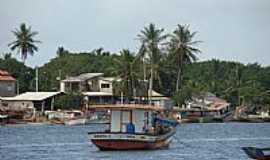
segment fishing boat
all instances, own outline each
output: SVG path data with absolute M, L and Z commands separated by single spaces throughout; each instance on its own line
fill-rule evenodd
M 250 158 L 260 160 L 270 160 L 270 155 L 269 153 L 268 155 L 264 153 L 268 151 L 269 152 L 270 152 L 270 148 L 262 148 L 248 147 L 244 147 L 242 148 L 244 151 Z
M 163 108 L 156 106 L 149 106 L 143 105 L 134 104 L 130 105 L 101 105 L 91 106 L 96 110 L 104 109 L 110 111 L 110 119 L 109 128 L 103 132 L 88 132 L 91 141 L 101 150 L 135 150 L 158 149 L 165 148 L 169 147 L 169 145 L 175 132 L 176 122 L 163 119 L 160 118 L 158 113 L 162 113 Z

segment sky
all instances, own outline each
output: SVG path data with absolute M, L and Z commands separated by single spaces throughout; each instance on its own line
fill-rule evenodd
M 199 56 L 200 60 L 216 59 L 232 61 L 238 61 L 246 64 L 257 62 L 264 66 L 270 66 L 270 54 L 269 50 L 270 40 L 270 0 L 155 0 L 0 0 L 0 53 L 4 53 L 11 52 L 7 45 L 15 39 L 11 31 L 18 27 L 22 22 L 32 26 L 32 30 L 40 32 L 35 39 L 42 40 L 42 44 L 38 44 L 39 50 L 33 57 L 29 56 L 25 63 L 30 66 L 41 66 L 56 56 L 56 50 L 60 46 L 75 52 L 90 51 L 96 48 L 102 47 L 107 51 L 118 52 L 123 48 L 131 50 L 135 52 L 138 50 L 140 43 L 136 38 L 140 31 L 145 26 L 150 23 L 154 23 L 159 27 L 165 29 L 166 33 L 170 33 L 176 28 L 177 24 L 189 24 L 191 31 L 198 31 L 195 40 L 204 41 L 198 47 L 202 52 Z M 14 55 L 18 52 L 13 51 Z

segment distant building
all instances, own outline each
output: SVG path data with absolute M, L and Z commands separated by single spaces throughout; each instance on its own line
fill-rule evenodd
M 7 71 L 1 70 L 0 71 L 0 97 L 11 97 L 16 95 L 16 79 L 10 75 Z
M 180 109 L 183 114 L 184 112 L 185 117 L 206 117 L 221 118 L 221 119 L 225 117 L 229 114 L 230 114 L 231 109 L 230 105 L 227 101 L 217 97 L 214 94 L 210 93 L 205 93 L 203 96 L 199 97 L 193 97 L 192 99 L 185 108 Z
M 61 81 L 60 87 L 60 91 L 65 93 L 72 92 L 78 92 L 83 94 L 86 98 L 85 100 L 89 102 L 89 104 L 108 104 L 117 103 L 116 101 L 120 99 L 121 99 L 121 97 L 117 97 L 113 92 L 114 89 L 113 82 L 118 81 L 116 82 L 122 81 L 118 78 L 114 77 L 104 77 L 104 73 L 84 73 L 77 76 L 69 77 Z M 154 91 L 152 91 L 152 102 L 154 105 L 167 106 L 172 106 L 172 101 L 167 97 Z M 140 98 L 140 102 L 144 103 L 148 102 L 148 98 L 147 97 L 135 97 L 134 100 L 139 101 Z M 141 91 L 137 91 L 137 96 L 141 94 Z M 148 93 L 148 97 L 149 97 L 150 93 L 149 91 Z
M 72 92 L 77 92 L 81 93 L 87 97 L 88 98 L 87 100 L 91 103 L 113 103 L 114 99 L 113 92 L 113 81 L 117 79 L 113 77 L 103 77 L 104 73 L 85 73 L 77 76 L 71 77 L 69 77 L 61 81 L 60 87 L 60 91 L 65 93 Z
M 14 97 L 2 97 L 1 100 L 0 106 L 0 110 L 11 111 L 23 111 L 29 109 L 36 109 L 34 110 L 43 112 L 46 110 L 54 110 L 54 100 L 56 96 L 61 95 L 61 92 L 27 92 L 23 93 Z

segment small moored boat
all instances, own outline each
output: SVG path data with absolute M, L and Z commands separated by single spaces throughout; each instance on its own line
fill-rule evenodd
M 270 160 L 270 154 L 266 155 L 265 152 L 268 151 L 269 153 L 270 149 L 270 148 L 262 148 L 248 147 L 244 147 L 242 148 L 244 151 L 250 158 L 260 160 Z
M 155 106 L 133 105 L 106 105 L 98 106 L 92 106 L 96 110 L 101 109 L 105 109 L 110 110 L 110 128 L 104 132 L 88 132 L 91 141 L 101 150 L 136 150 L 155 149 L 168 148 L 172 138 L 175 133 L 175 127 L 176 123 L 167 120 L 163 120 L 159 118 L 157 112 L 162 112 L 163 108 Z

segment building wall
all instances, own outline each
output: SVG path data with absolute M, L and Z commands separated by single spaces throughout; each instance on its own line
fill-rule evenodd
M 65 84 L 62 80 L 60 83 L 60 92 L 65 92 Z
M 3 97 L 11 97 L 16 95 L 16 82 L 14 81 L 0 81 L 0 96 Z
M 98 92 L 100 91 L 99 82 L 99 81 L 98 77 L 94 78 L 93 78 L 87 81 L 88 87 L 87 91 Z
M 113 92 L 112 83 L 112 82 L 101 80 L 99 80 L 99 87 L 101 92 L 105 92 L 112 93 Z
M 2 101 L 1 103 L 1 107 L 2 107 L 7 110 L 13 110 L 18 111 L 23 110 L 29 108 L 33 108 L 34 106 L 34 104 L 30 101 Z

